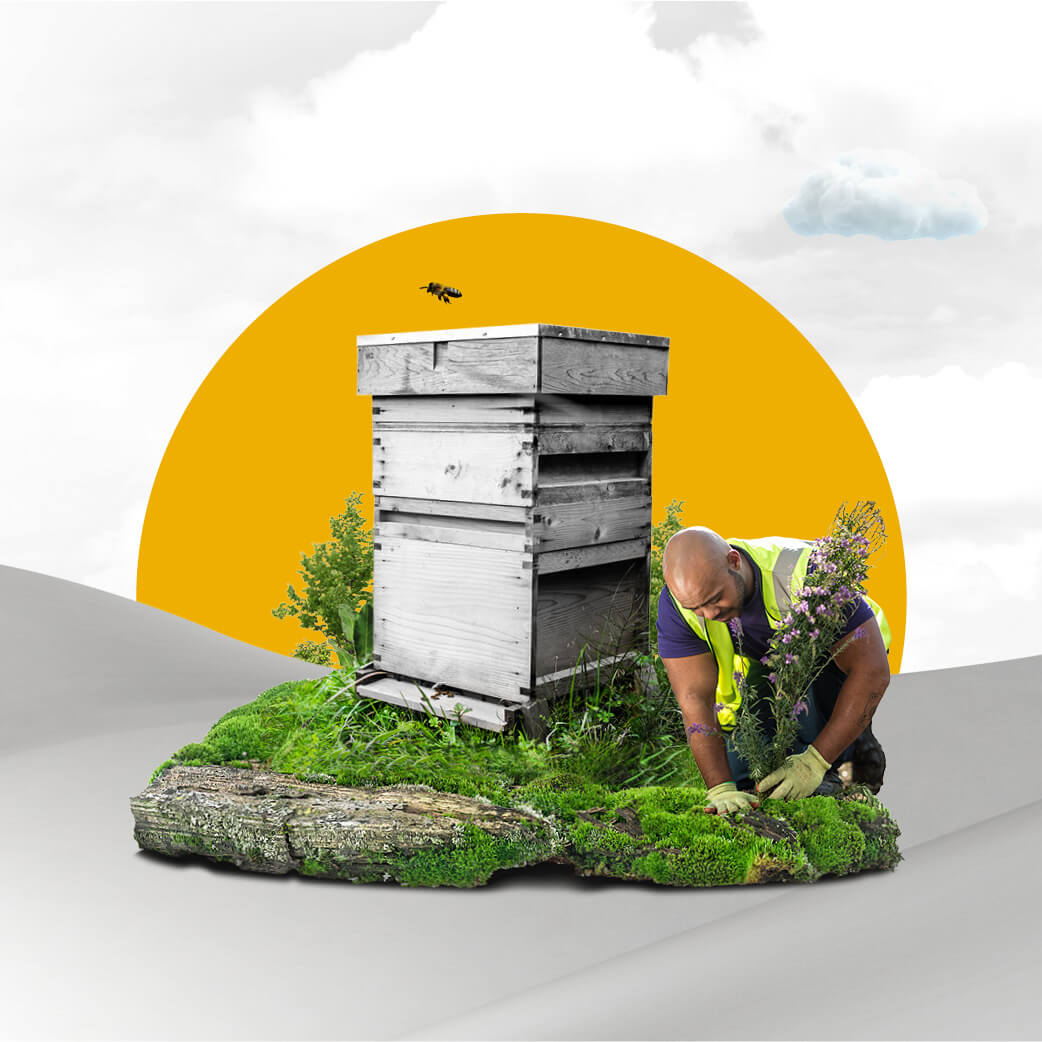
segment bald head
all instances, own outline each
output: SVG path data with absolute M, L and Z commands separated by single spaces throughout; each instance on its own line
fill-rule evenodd
M 733 617 L 740 613 L 749 585 L 743 573 L 747 566 L 742 556 L 712 529 L 696 526 L 679 531 L 667 543 L 663 557 L 663 571 L 666 584 L 682 606 L 710 619 Z

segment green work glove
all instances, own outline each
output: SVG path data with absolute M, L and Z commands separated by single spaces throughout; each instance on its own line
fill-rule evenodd
M 756 795 L 750 792 L 738 791 L 734 781 L 719 784 L 708 790 L 706 812 L 722 814 L 735 811 L 746 811 L 759 806 L 760 802 Z
M 831 765 L 820 754 L 813 745 L 809 745 L 803 753 L 788 756 L 784 764 L 759 782 L 755 791 L 763 793 L 774 786 L 774 791 L 768 794 L 770 798 L 793 800 L 803 798 L 813 793 L 821 783 L 825 773 Z

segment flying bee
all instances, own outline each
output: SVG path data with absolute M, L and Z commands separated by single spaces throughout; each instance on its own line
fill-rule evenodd
M 460 290 L 434 282 L 429 282 L 428 284 L 419 287 L 446 303 L 450 302 L 450 298 L 461 298 L 462 294 Z

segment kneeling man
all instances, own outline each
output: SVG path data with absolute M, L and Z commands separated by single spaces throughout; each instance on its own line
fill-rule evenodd
M 754 792 L 748 766 L 736 751 L 728 733 L 734 729 L 739 696 L 732 677 L 740 665 L 749 683 L 766 682 L 759 661 L 767 652 L 772 633 L 788 610 L 796 586 L 814 567 L 808 564 L 812 543 L 782 538 L 725 540 L 708 528 L 694 527 L 677 532 L 666 546 L 663 561 L 665 583 L 658 604 L 658 648 L 684 719 L 692 752 L 707 788 L 707 811 L 722 813 L 760 805 L 758 793 L 777 798 L 795 799 L 840 791 L 843 782 L 832 766 L 851 760 L 855 777 L 877 793 L 882 783 L 886 757 L 871 730 L 872 716 L 889 683 L 889 627 L 880 607 L 864 595 L 852 603 L 832 659 L 808 689 L 796 744 L 783 767 L 763 780 Z M 861 630 L 858 639 L 848 639 L 854 630 Z

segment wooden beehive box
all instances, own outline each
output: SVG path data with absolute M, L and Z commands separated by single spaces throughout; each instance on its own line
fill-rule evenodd
M 451 715 L 459 706 L 468 722 L 493 729 L 508 727 L 520 709 L 531 724 L 533 707 L 595 676 L 596 668 L 647 648 L 651 491 L 651 398 L 666 391 L 668 338 L 543 324 L 524 325 L 364 336 L 358 338 L 358 393 L 373 395 L 374 574 L 374 664 L 386 674 L 361 689 L 377 698 Z

